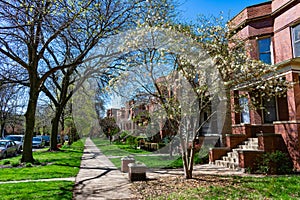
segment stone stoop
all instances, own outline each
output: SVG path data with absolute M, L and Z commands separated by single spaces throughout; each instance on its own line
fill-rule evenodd
M 248 140 L 244 141 L 242 145 L 238 145 L 238 147 L 233 149 L 232 150 L 232 151 L 227 153 L 227 155 L 222 157 L 222 160 L 216 160 L 214 164 L 216 166 L 228 168 L 234 170 L 241 170 L 239 166 L 239 151 L 245 151 L 249 150 L 254 151 L 259 151 L 258 148 L 258 138 L 248 138 Z

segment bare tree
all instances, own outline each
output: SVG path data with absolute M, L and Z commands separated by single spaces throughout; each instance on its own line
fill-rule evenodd
M 19 119 L 22 112 L 22 110 L 24 106 L 23 101 L 19 100 L 20 95 L 23 95 L 23 88 L 21 88 L 15 84 L 10 84 L 6 83 L 8 84 L 1 84 L 0 87 L 0 112 L 1 132 L 1 137 L 4 137 L 5 131 L 5 125 L 10 125 L 10 127 L 12 127 L 14 133 L 14 128 L 16 124 L 19 124 L 20 119 Z
M 47 78 L 54 73 L 60 70 L 75 67 L 84 62 L 84 58 L 88 55 L 91 50 L 100 40 L 117 31 L 122 31 L 122 25 L 130 19 L 131 11 L 137 9 L 140 1 L 112 1 L 114 0 L 102 1 L 93 0 L 87 1 L 48 1 L 30 0 L 26 1 L 19 0 L 15 1 L 0 1 L 0 20 L 2 25 L 0 35 L 0 52 L 4 62 L 6 63 L 1 70 L 1 76 L 6 79 L 15 79 L 15 81 L 29 86 L 29 99 L 25 116 L 26 118 L 26 128 L 23 154 L 21 162 L 33 162 L 32 149 L 32 137 L 34 129 L 36 108 L 39 95 Z

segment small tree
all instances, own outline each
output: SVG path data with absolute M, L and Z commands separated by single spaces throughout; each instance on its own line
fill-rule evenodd
M 218 100 L 224 98 L 221 87 L 219 83 L 221 80 L 213 66 L 209 56 L 202 51 L 200 45 L 194 42 L 192 38 L 186 35 L 172 27 L 169 29 L 162 27 L 145 27 L 129 34 L 127 43 L 127 47 L 132 50 L 125 59 L 129 66 L 125 74 L 114 81 L 114 87 L 118 87 L 119 92 L 126 90 L 127 99 L 142 96 L 148 99 L 152 106 L 152 110 L 149 111 L 150 119 L 145 131 L 146 135 L 151 136 L 160 133 L 161 139 L 167 136 L 172 139 L 176 134 L 180 139 L 180 145 L 186 178 L 192 178 L 193 164 L 193 158 L 195 154 L 196 138 L 199 136 L 200 128 L 218 113 L 213 110 L 219 108 L 215 105 L 221 102 Z M 200 115 L 208 108 L 213 111 L 206 120 L 200 120 Z M 165 127 L 168 129 L 168 133 L 162 133 Z M 140 41 L 137 43 L 131 43 L 131 41 Z
M 117 124 L 116 123 L 115 119 L 112 117 L 107 117 L 109 116 L 105 117 L 101 119 L 99 119 L 99 124 L 106 137 L 110 139 L 111 140 L 113 135 L 114 135 L 120 131 L 120 130 Z

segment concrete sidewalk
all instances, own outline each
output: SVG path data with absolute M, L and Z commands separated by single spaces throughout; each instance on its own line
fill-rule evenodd
M 76 178 L 74 191 L 73 192 L 73 199 L 80 200 L 88 200 L 93 199 L 97 200 L 106 199 L 134 199 L 132 194 L 130 190 L 130 182 L 128 179 L 128 175 L 119 171 L 110 161 L 106 156 L 102 154 L 98 148 L 95 145 L 90 138 L 86 139 L 84 154 L 83 154 L 81 163 L 80 170 Z

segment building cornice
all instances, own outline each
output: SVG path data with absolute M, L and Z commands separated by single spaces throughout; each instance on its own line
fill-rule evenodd
M 273 17 L 276 17 L 292 7 L 300 2 L 299 0 L 291 0 L 289 1 L 285 4 L 278 8 L 274 11 L 271 13 L 272 18 Z
M 238 31 L 242 29 L 252 22 L 254 22 L 267 19 L 269 18 L 273 20 L 278 16 L 286 11 L 297 4 L 300 3 L 300 0 L 292 0 L 290 1 L 276 9 L 276 10 L 261 16 L 252 18 L 247 18 L 241 22 L 237 25 L 234 25 L 235 28 L 232 29 L 232 33 L 234 31 Z M 270 4 L 273 2 L 266 2 L 264 3 L 258 4 L 251 6 L 247 7 L 244 9 L 238 14 L 228 22 L 229 24 L 237 18 L 241 13 L 250 8 L 262 6 L 263 5 Z M 293 23 L 295 23 L 294 21 Z

